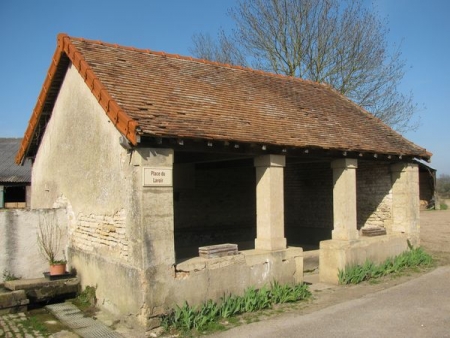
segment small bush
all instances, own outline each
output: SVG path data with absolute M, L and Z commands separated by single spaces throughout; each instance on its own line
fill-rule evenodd
M 83 291 L 79 292 L 77 296 L 73 301 L 74 304 L 82 310 L 86 312 L 90 312 L 94 311 L 95 313 L 95 308 L 97 300 L 96 295 L 96 287 L 90 286 L 86 286 L 86 287 Z
M 386 259 L 386 261 L 379 265 L 375 265 L 373 262 L 367 261 L 362 265 L 356 265 L 347 267 L 345 270 L 339 270 L 338 274 L 339 284 L 357 284 L 361 282 L 399 272 L 406 269 L 421 266 L 429 266 L 432 262 L 432 257 L 424 252 L 422 248 L 413 248 L 408 241 L 409 250 L 393 258 Z
M 447 204 L 443 203 L 440 204 L 440 209 L 443 210 L 447 210 L 448 208 Z

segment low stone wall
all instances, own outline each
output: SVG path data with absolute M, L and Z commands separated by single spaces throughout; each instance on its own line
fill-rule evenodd
M 197 305 L 209 299 L 218 301 L 225 293 L 242 294 L 247 287 L 253 286 L 258 288 L 267 285 L 276 280 L 281 283 L 290 284 L 303 282 L 303 248 L 291 248 L 273 252 L 257 250 L 250 250 L 242 251 L 237 255 L 209 259 L 197 257 L 185 261 L 176 265 L 167 265 L 150 268 L 144 271 L 132 266 L 121 264 L 110 257 L 97 255 L 70 248 L 68 252 L 70 262 L 76 270 L 83 269 L 78 275 L 83 288 L 89 285 L 96 287 L 97 305 L 128 325 L 141 325 L 151 329 L 159 325 L 159 316 L 169 309 L 182 304 L 186 301 L 191 305 Z
M 65 211 L 61 209 L 42 209 L 34 210 L 12 209 L 0 209 L 0 266 L 1 280 L 3 280 L 3 273 L 9 274 L 23 278 L 34 278 L 43 277 L 43 272 L 48 271 L 48 262 L 40 255 L 37 243 L 37 231 L 40 219 L 49 214 L 54 213 L 57 221 L 66 230 L 67 218 Z M 64 237 L 62 244 L 66 243 Z M 64 245 L 61 245 L 61 249 L 64 249 Z
M 145 310 L 144 286 L 148 283 L 142 270 L 132 266 L 124 264 L 107 255 L 103 255 L 92 252 L 87 252 L 72 247 L 68 249 L 68 256 L 71 267 L 77 271 L 77 276 L 81 283 L 81 289 L 91 286 L 96 288 L 97 305 L 111 314 L 118 319 L 128 323 L 132 326 L 139 325 L 146 326 L 145 317 L 140 312 Z
M 363 264 L 367 259 L 378 264 L 386 260 L 387 258 L 397 256 L 408 249 L 407 236 L 402 234 L 387 235 L 372 237 L 362 237 L 354 241 L 330 240 L 320 242 L 319 267 L 319 277 L 321 282 L 325 283 L 338 284 L 338 276 L 339 270 L 344 270 L 346 267 L 358 264 Z M 412 241 L 413 245 L 417 244 L 413 239 Z
M 285 250 L 276 251 L 250 250 L 242 251 L 237 255 L 209 259 L 196 257 L 176 265 L 174 278 L 166 284 L 169 294 L 166 300 L 166 306 L 172 306 L 185 300 L 191 305 L 200 304 L 210 299 L 219 300 L 225 293 L 242 294 L 245 289 L 251 286 L 260 288 L 276 280 L 281 283 L 288 284 L 301 283 L 303 279 L 303 249 L 291 247 Z

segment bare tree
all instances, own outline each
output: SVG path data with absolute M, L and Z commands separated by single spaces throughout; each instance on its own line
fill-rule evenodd
M 362 0 L 242 0 L 229 13 L 237 26 L 228 36 L 222 29 L 215 40 L 208 35 L 200 34 L 194 36 L 191 52 L 197 57 L 215 61 L 252 67 L 281 74 L 327 83 L 400 132 L 417 129 L 418 124 L 412 119 L 418 107 L 413 101 L 411 92 L 407 95 L 398 92 L 398 87 L 404 75 L 405 63 L 398 48 L 390 53 L 386 39 L 387 31 L 385 22 L 380 21 L 374 12 L 363 6 Z

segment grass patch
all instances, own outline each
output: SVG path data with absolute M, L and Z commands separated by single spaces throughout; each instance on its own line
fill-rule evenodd
M 432 257 L 421 248 L 413 248 L 409 242 L 408 243 L 409 250 L 393 258 L 389 258 L 381 264 L 377 265 L 372 262 L 367 260 L 363 265 L 356 265 L 347 267 L 345 270 L 339 270 L 338 276 L 340 284 L 357 284 L 366 281 L 375 279 L 392 274 L 397 274 L 403 272 L 407 269 L 411 269 L 415 270 L 422 266 L 429 266 L 433 261 Z
M 39 333 L 40 336 L 44 337 L 48 337 L 51 333 L 47 328 L 40 320 L 33 316 L 29 317 L 24 320 L 20 321 L 18 325 L 17 325 L 20 332 L 23 336 L 29 336 L 27 335 Z
M 236 316 L 272 308 L 273 305 L 299 301 L 310 298 L 311 294 L 306 284 L 290 285 L 282 285 L 277 282 L 272 282 L 270 286 L 259 289 L 252 287 L 246 289 L 243 296 L 230 295 L 224 295 L 221 299 L 219 303 L 209 300 L 198 307 L 192 307 L 186 301 L 182 306 L 178 306 L 162 318 L 162 324 L 166 331 L 180 331 L 185 333 L 192 330 L 199 331 L 209 331 L 223 321 L 230 323 L 237 322 Z M 246 318 L 252 322 L 259 320 L 254 318 Z

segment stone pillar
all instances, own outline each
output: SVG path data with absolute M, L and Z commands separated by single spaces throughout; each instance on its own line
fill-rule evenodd
M 133 156 L 136 173 L 136 180 L 134 190 L 140 201 L 140 206 L 136 209 L 135 213 L 140 213 L 140 226 L 135 227 L 136 233 L 131 234 L 142 246 L 136 248 L 142 252 L 142 264 L 145 269 L 157 266 L 172 266 L 175 262 L 174 235 L 173 179 L 173 149 L 167 149 L 139 148 Z
M 256 170 L 256 180 L 257 184 L 256 189 L 257 227 L 257 237 L 255 240 L 255 249 L 268 250 L 281 250 L 286 249 L 286 239 L 284 236 L 284 181 L 283 174 L 285 163 L 285 156 L 281 155 L 265 155 L 255 158 L 254 163 Z
M 418 165 L 409 163 L 399 163 L 391 165 L 392 191 L 392 232 L 405 233 L 418 244 L 419 236 L 419 220 L 420 216 L 419 212 L 420 208 L 419 193 L 419 180 Z
M 357 160 L 355 159 L 349 159 L 339 159 L 332 162 L 331 166 L 333 170 L 333 203 L 334 229 L 332 232 L 332 240 L 353 240 L 359 237 L 357 226 L 356 178 Z

